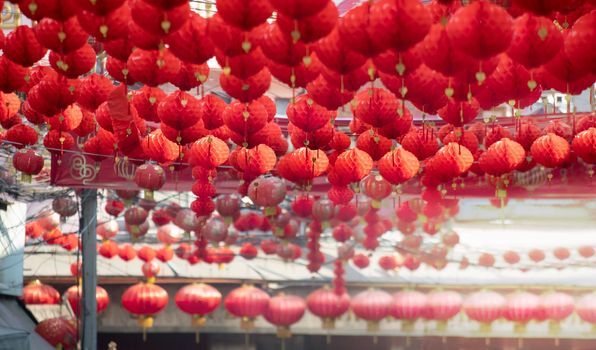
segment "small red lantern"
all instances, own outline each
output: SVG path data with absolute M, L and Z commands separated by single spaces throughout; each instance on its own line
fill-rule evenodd
M 540 303 L 539 308 L 541 313 L 549 322 L 549 331 L 555 334 L 560 331 L 560 322 L 569 317 L 574 312 L 575 302 L 573 297 L 568 294 L 560 292 L 550 292 L 540 296 Z
M 313 314 L 322 319 L 322 329 L 334 329 L 336 319 L 337 319 L 347 312 L 350 306 L 350 297 L 346 294 L 339 295 L 329 288 L 321 288 L 310 293 L 307 298 L 307 306 L 309 311 Z
M 44 161 L 43 157 L 33 150 L 27 148 L 23 148 L 18 150 L 13 157 L 12 163 L 16 170 L 20 171 L 22 174 L 20 179 L 24 182 L 31 182 L 32 175 L 36 175 L 40 173 L 44 165 Z
M 429 319 L 438 321 L 438 328 L 441 329 L 446 327 L 446 322 L 459 313 L 462 307 L 462 298 L 459 293 L 452 291 L 433 291 L 427 295 L 427 311 L 425 316 Z
M 536 295 L 526 292 L 515 292 L 507 297 L 506 309 L 504 314 L 505 318 L 513 322 L 516 322 L 515 329 L 518 333 L 525 331 L 525 324 L 535 318 L 540 310 L 540 300 Z
M 379 174 L 371 173 L 361 180 L 360 185 L 362 192 L 366 195 L 372 200 L 371 207 L 377 209 L 381 207 L 382 200 L 389 196 L 392 191 L 392 185 Z
M 81 309 L 81 300 L 82 292 L 80 286 L 74 285 L 69 288 L 65 293 L 67 299 L 72 309 L 74 314 L 79 317 Z M 106 309 L 109 304 L 110 300 L 109 296 L 107 292 L 103 287 L 97 286 L 95 295 L 97 304 L 96 308 L 97 314 L 101 314 Z
M 554 168 L 559 166 L 565 162 L 569 156 L 571 150 L 568 142 L 563 138 L 552 133 L 547 134 L 538 138 L 532 143 L 531 152 L 533 159 L 538 163 L 548 168 Z
M 266 310 L 270 298 L 268 294 L 262 290 L 251 285 L 244 285 L 233 290 L 225 297 L 224 304 L 227 311 L 234 316 L 241 318 L 241 328 L 247 331 L 254 328 L 254 319 L 263 314 Z
M 506 302 L 505 298 L 498 293 L 491 291 L 480 291 L 467 296 L 463 304 L 463 309 L 467 316 L 471 319 L 481 323 L 481 331 L 486 332 L 490 331 L 490 324 L 503 316 L 505 310 Z
M 201 328 L 206 322 L 206 316 L 214 312 L 219 306 L 221 302 L 222 296 L 218 290 L 211 286 L 203 283 L 197 284 L 193 283 L 183 287 L 175 294 L 175 302 L 177 307 L 184 312 L 191 315 L 191 322 L 194 327 Z M 198 331 L 197 333 L 197 341 L 198 339 Z
M 397 292 L 393 296 L 393 302 L 390 311 L 391 314 L 394 318 L 405 321 L 402 327 L 403 330 L 411 330 L 415 321 L 424 315 L 427 303 L 427 298 L 425 294 L 411 290 Z
M 34 280 L 27 285 L 23 289 L 23 301 L 27 304 L 35 305 L 36 304 L 60 304 L 60 295 L 56 289 L 48 285 L 42 283 L 38 280 Z
M 306 302 L 301 297 L 293 295 L 287 295 L 281 294 L 270 299 L 263 315 L 266 320 L 277 327 L 277 336 L 282 339 L 291 337 L 290 326 L 293 324 L 298 322 L 304 315 L 306 308 Z
M 143 339 L 146 340 L 146 329 L 153 327 L 154 316 L 166 307 L 169 299 L 168 294 L 163 288 L 155 284 L 140 282 L 126 289 L 121 298 L 122 306 L 130 313 L 139 317 L 138 320 L 139 324 L 143 329 Z
M 370 332 L 375 332 L 379 330 L 379 322 L 381 321 L 389 315 L 393 300 L 392 296 L 386 292 L 374 289 L 368 289 L 356 295 L 351 301 L 351 309 L 357 317 L 367 321 L 367 327 Z
M 40 336 L 57 349 L 72 350 L 77 349 L 78 330 L 75 321 L 61 317 L 49 318 L 39 323 L 35 328 L 35 330 Z
M 276 177 L 265 177 L 261 176 L 250 183 L 248 191 L 248 195 L 255 205 L 265 208 L 265 215 L 270 216 L 276 212 L 275 207 L 285 199 L 286 193 L 286 185 L 284 181 Z

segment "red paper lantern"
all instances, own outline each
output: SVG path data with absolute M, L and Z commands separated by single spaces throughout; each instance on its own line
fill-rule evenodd
M 53 346 L 57 348 L 61 348 L 67 350 L 73 350 L 77 348 L 78 330 L 75 321 L 62 317 L 58 317 L 54 318 L 49 318 L 38 323 L 35 328 L 35 332 L 37 333 L 45 340 Z
M 189 94 L 182 91 L 178 90 L 168 96 L 160 102 L 157 108 L 157 115 L 162 122 L 167 125 L 178 130 L 182 130 L 196 124 L 201 119 L 200 103 L 196 98 Z
M 580 256 L 587 259 L 593 257 L 596 252 L 594 248 L 590 246 L 582 246 L 578 248 L 578 252 Z
M 94 37 L 98 41 L 102 42 L 119 39 L 125 37 L 128 31 L 128 27 L 131 20 L 131 15 L 130 6 L 126 4 L 108 13 L 100 14 L 85 10 L 79 12 L 77 16 L 79 23 L 88 34 Z
M 529 69 L 538 67 L 548 62 L 561 50 L 563 42 L 561 33 L 556 27 L 550 19 L 529 13 L 526 13 L 521 16 L 516 18 L 513 23 L 513 37 L 507 55 L 517 62 Z
M 318 41 L 315 47 L 315 52 L 322 63 L 328 68 L 334 72 L 344 75 L 349 73 L 363 66 L 366 62 L 366 58 L 360 54 L 351 50 L 348 41 L 346 41 L 339 35 L 339 31 L 335 29 L 326 37 Z M 341 91 L 343 91 L 342 86 L 339 86 Z
M 596 69 L 593 64 L 596 60 L 596 51 L 587 44 L 596 40 L 596 14 L 593 10 L 581 17 L 573 24 L 565 40 L 565 44 L 564 48 L 567 56 L 572 58 L 572 65 L 583 71 L 588 72 L 596 73 Z
M 510 45 L 513 35 L 513 20 L 506 10 L 500 6 L 486 1 L 478 1 L 466 6 L 462 7 L 456 11 L 449 20 L 446 29 L 448 35 L 455 47 L 468 55 L 478 59 L 487 59 L 506 50 Z
M 282 30 L 291 35 L 294 41 L 300 41 L 306 43 L 312 43 L 326 36 L 336 27 L 338 20 L 338 10 L 335 4 L 331 1 L 327 1 L 326 5 L 324 8 L 310 16 L 305 17 L 298 20 L 289 16 L 281 14 L 277 18 L 276 23 Z
M 132 79 L 153 87 L 175 80 L 176 75 L 180 69 L 180 61 L 170 53 L 168 49 L 156 51 L 152 51 L 137 49 L 130 56 L 126 64 L 131 78 Z
M 588 322 L 592 324 L 596 324 L 596 293 L 590 293 L 584 295 L 578 299 L 576 303 L 575 310 L 578 315 L 583 321 Z
M 137 185 L 141 188 L 145 190 L 145 199 L 153 199 L 153 192 L 162 188 L 165 183 L 166 179 L 165 172 L 161 166 L 155 164 L 147 163 L 142 165 L 135 170 L 134 180 Z
M 229 158 L 229 148 L 225 142 L 213 136 L 206 136 L 193 143 L 190 150 L 189 159 L 190 166 L 197 166 L 208 169 L 214 169 L 223 164 Z
M 452 291 L 433 291 L 427 295 L 427 311 L 425 316 L 429 319 L 440 321 L 447 321 L 459 313 L 462 307 L 462 298 L 459 293 Z
M 359 269 L 363 269 L 369 266 L 370 262 L 370 260 L 367 255 L 361 254 L 355 254 L 353 258 L 352 257 L 352 261 L 356 267 L 357 266 Z
M 375 43 L 374 38 L 376 34 L 377 34 L 371 24 L 371 11 L 372 3 L 366 2 L 354 7 L 344 14 L 340 22 L 338 27 L 340 35 L 343 39 L 350 43 L 350 48 L 355 51 L 367 57 L 371 58 L 376 56 L 383 50 Z
M 28 94 L 28 101 L 33 109 L 37 112 L 47 116 L 53 116 L 58 114 L 74 103 L 78 96 L 78 80 L 67 80 L 52 76 L 47 76 L 37 84 L 31 88 Z
M 155 315 L 163 310 L 167 306 L 169 299 L 168 293 L 161 287 L 155 284 L 140 282 L 126 289 L 121 298 L 122 306 L 130 313 L 139 317 L 139 323 L 144 330 L 153 326 L 153 319 Z
M 257 99 L 263 95 L 269 88 L 271 84 L 271 74 L 268 69 L 265 67 L 257 73 L 245 79 L 238 78 L 232 75 L 221 74 L 219 79 L 221 88 L 232 97 L 244 103 L 247 103 Z
M 225 22 L 231 25 L 247 31 L 263 23 L 271 16 L 273 9 L 269 3 L 257 0 L 239 0 L 227 1 L 217 0 L 216 2 L 217 12 Z
M 223 116 L 226 126 L 231 130 L 245 137 L 262 129 L 267 124 L 268 116 L 266 108 L 262 103 L 255 101 L 246 104 L 236 101 L 228 105 L 224 111 Z
M 504 315 L 507 320 L 522 324 L 527 323 L 536 317 L 540 309 L 540 300 L 536 295 L 526 292 L 516 292 L 509 295 L 506 300 L 506 307 Z
M 366 320 L 368 323 L 368 331 L 378 331 L 379 327 L 379 322 L 390 315 L 390 311 L 393 301 L 392 296 L 385 291 L 373 289 L 371 289 L 358 293 L 351 301 L 351 308 L 353 313 L 359 318 Z
M 578 157 L 582 158 L 583 161 L 589 164 L 596 164 L 596 128 L 590 128 L 577 134 L 573 139 L 572 146 L 575 153 Z
M 79 317 L 81 309 L 81 300 L 82 292 L 79 285 L 74 285 L 67 289 L 65 293 L 67 299 L 75 316 Z M 102 286 L 97 286 L 95 295 L 97 304 L 96 308 L 97 314 L 101 314 L 106 309 L 109 304 L 110 300 L 109 296 L 106 290 Z
M 96 54 L 91 45 L 85 44 L 84 46 L 68 54 L 58 54 L 54 52 L 50 52 L 49 59 L 50 65 L 59 73 L 69 78 L 74 79 L 92 70 L 95 65 Z
M 393 302 L 390 310 L 391 316 L 397 319 L 404 320 L 408 322 L 413 322 L 424 315 L 427 306 L 427 298 L 425 294 L 411 290 L 399 291 L 393 295 Z
M 37 39 L 34 31 L 31 27 L 24 25 L 20 25 L 8 34 L 4 40 L 3 52 L 5 56 L 13 62 L 25 67 L 30 67 L 45 56 L 47 49 L 42 46 Z
M 244 243 L 240 249 L 239 251 L 239 255 L 241 255 L 244 259 L 251 260 L 257 257 L 258 253 L 258 251 L 256 247 L 250 243 Z
M 343 106 L 353 99 L 354 93 L 348 90 L 341 91 L 341 89 L 328 82 L 323 75 L 319 75 L 317 78 L 307 84 L 306 88 L 309 94 L 314 101 L 324 107 L 330 110 L 335 110 L 342 106 Z
M 385 154 L 379 161 L 378 164 L 379 171 L 381 176 L 392 184 L 394 185 L 398 185 L 412 178 L 418 173 L 419 167 L 418 159 L 411 153 L 407 151 L 403 146 Z
M 283 180 L 275 177 L 260 177 L 251 182 L 248 191 L 248 195 L 255 205 L 267 208 L 274 208 L 285 199 L 286 193 L 286 185 Z
M 539 305 L 539 309 L 546 319 L 557 322 L 563 321 L 573 313 L 574 309 L 574 298 L 568 294 L 560 292 L 550 292 L 540 296 Z
M 27 304 L 33 305 L 44 304 L 60 304 L 60 295 L 56 289 L 49 285 L 44 284 L 37 280 L 32 281 L 23 288 L 23 301 Z
M 286 113 L 290 122 L 297 127 L 306 132 L 312 132 L 321 128 L 328 123 L 331 118 L 335 119 L 335 113 L 332 112 L 317 104 L 307 95 L 299 96 L 294 103 L 290 103 L 287 108 Z
M 499 319 L 503 316 L 505 310 L 506 302 L 505 298 L 498 293 L 491 291 L 478 291 L 466 297 L 463 304 L 463 310 L 469 318 L 482 324 L 485 328 L 490 326 L 491 323 Z
M 350 297 L 346 294 L 339 295 L 329 288 L 321 288 L 310 293 L 307 298 L 307 306 L 309 311 L 316 316 L 322 319 L 322 329 L 334 329 L 335 320 L 347 312 L 350 306 Z
M 222 297 L 221 293 L 215 288 L 209 285 L 201 283 L 199 284 L 194 283 L 185 286 L 178 290 L 175 296 L 175 302 L 177 307 L 182 311 L 192 316 L 192 326 L 202 326 L 206 320 L 206 316 L 214 312 L 220 305 Z
M 130 261 L 136 258 L 137 254 L 135 249 L 129 244 L 124 244 L 119 247 L 119 250 L 118 254 L 121 259 L 125 261 Z
M 367 153 L 356 148 L 344 151 L 337 158 L 334 169 L 338 176 L 346 183 L 358 182 L 371 171 L 373 163 L 372 158 Z
M 419 129 L 408 133 L 404 136 L 401 142 L 402 146 L 405 150 L 410 152 L 416 156 L 419 160 L 423 160 L 428 158 L 432 156 L 437 152 L 439 148 L 439 144 L 434 133 L 434 131 L 430 130 Z
M 568 142 L 563 138 L 552 133 L 547 134 L 538 138 L 532 143 L 531 152 L 533 159 L 538 163 L 549 168 L 554 168 L 559 166 L 565 162 L 569 156 L 571 149 Z
M 283 338 L 288 338 L 291 334 L 289 329 L 291 325 L 298 322 L 304 315 L 306 308 L 306 302 L 299 296 L 281 294 L 270 299 L 263 315 L 268 322 L 278 327 L 277 332 L 278 337 Z
M 190 17 L 190 5 L 186 2 L 182 2 L 177 6 L 166 9 L 154 6 L 143 0 L 130 0 L 131 16 L 137 25 L 153 35 L 165 37 L 181 28 Z
M 525 150 L 520 144 L 507 138 L 504 138 L 492 144 L 480 157 L 479 164 L 483 171 L 491 175 L 498 176 L 509 173 L 521 166 L 521 165 L 525 159 Z
M 82 47 L 87 41 L 88 34 L 84 32 L 78 21 L 74 16 L 63 22 L 48 18 L 41 19 L 33 29 L 39 43 L 45 47 L 57 53 L 69 53 Z
M 382 0 L 372 5 L 370 16 L 371 30 L 376 34 L 372 38 L 379 47 L 388 48 L 392 48 L 398 51 L 402 51 L 406 50 L 422 40 L 427 34 L 432 23 L 432 18 L 426 7 L 421 2 L 414 0 Z
M 254 319 L 265 313 L 270 299 L 269 295 L 259 288 L 249 285 L 244 285 L 233 290 L 225 297 L 224 304 L 227 311 L 234 316 L 241 318 L 241 328 L 247 330 L 254 328 Z
M 291 17 L 295 19 L 301 19 L 313 15 L 322 10 L 326 6 L 329 1 L 327 0 L 271 0 L 270 2 L 274 9 L 279 12 L 287 16 Z

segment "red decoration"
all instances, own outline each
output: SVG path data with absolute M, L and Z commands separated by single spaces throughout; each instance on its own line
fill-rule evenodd
M 153 326 L 153 317 L 167 306 L 169 299 L 168 293 L 161 287 L 155 284 L 140 282 L 126 289 L 121 298 L 122 306 L 130 313 L 139 317 L 139 323 L 144 330 Z
M 462 307 L 462 298 L 459 293 L 452 291 L 433 291 L 427 295 L 427 311 L 425 316 L 429 319 L 440 321 L 447 321 L 459 313 Z
M 369 331 L 378 331 L 379 327 L 379 322 L 388 316 L 389 316 L 392 303 L 393 303 L 393 298 L 386 292 L 374 289 L 370 289 L 357 294 L 351 301 L 351 307 L 352 311 L 357 317 L 367 321 Z
M 25 67 L 30 67 L 45 56 L 47 49 L 41 46 L 35 35 L 34 31 L 31 27 L 24 25 L 20 25 L 8 34 L 4 40 L 3 52 L 5 56 L 13 62 Z
M 499 141 L 492 144 L 481 156 L 479 162 L 483 171 L 491 175 L 498 176 L 509 173 L 518 168 L 522 164 L 525 159 L 525 150 L 520 144 L 507 138 L 504 138 Z
M 499 319 L 503 316 L 505 310 L 506 302 L 505 298 L 498 293 L 490 291 L 479 291 L 467 296 L 463 304 L 463 310 L 469 318 L 488 326 L 493 322 Z
M 40 335 L 40 336 L 54 347 L 66 350 L 73 350 L 77 348 L 78 330 L 75 321 L 61 317 L 54 318 L 49 318 L 37 324 L 34 331 Z
M 517 292 L 508 296 L 504 315 L 506 319 L 523 324 L 528 322 L 535 318 L 538 313 L 540 305 L 540 300 L 536 295 L 526 292 Z
M 221 302 L 222 296 L 218 290 L 211 286 L 203 283 L 197 284 L 192 283 L 183 287 L 175 294 L 175 302 L 177 307 L 184 312 L 192 316 L 192 324 L 195 326 L 202 326 L 205 322 L 205 317 L 215 311 L 219 306 Z
M 38 280 L 34 280 L 28 284 L 23 288 L 23 301 L 27 304 L 35 305 L 40 304 L 60 304 L 60 295 L 56 289 L 49 285 L 43 284 Z
M 394 318 L 411 322 L 416 320 L 424 315 L 427 303 L 427 298 L 425 294 L 415 291 L 406 291 L 397 292 L 393 296 L 393 304 L 390 310 L 390 313 Z
M 287 295 L 281 294 L 270 299 L 263 315 L 268 322 L 278 327 L 277 334 L 279 338 L 288 338 L 291 334 L 289 328 L 292 324 L 297 323 L 304 315 L 306 308 L 306 302 L 301 297 L 293 295 Z
M 347 312 L 350 306 L 350 297 L 346 294 L 339 295 L 330 289 L 328 288 L 321 288 L 310 293 L 307 298 L 307 306 L 309 311 L 313 314 L 322 319 L 322 325 L 323 329 L 334 329 L 335 320 Z
M 485 1 L 478 1 L 466 6 L 462 7 L 456 11 L 449 20 L 446 29 L 448 35 L 455 47 L 468 55 L 478 59 L 487 59 L 506 50 L 509 46 L 513 36 L 513 20 L 504 8 L 495 4 Z
M 538 163 L 549 168 L 554 168 L 559 166 L 565 162 L 569 156 L 571 150 L 568 142 L 563 138 L 552 133 L 547 134 L 538 138 L 532 143 L 531 152 L 533 159 Z
M 422 40 L 427 34 L 432 23 L 432 18 L 426 7 L 418 1 L 414 0 L 382 0 L 372 5 L 370 16 L 371 29 L 375 34 L 372 38 L 375 43 L 380 47 L 386 48 L 390 47 L 398 51 L 406 50 Z
M 265 313 L 270 299 L 269 295 L 259 288 L 249 285 L 244 285 L 233 290 L 225 297 L 224 304 L 227 311 L 234 316 L 242 318 L 241 321 L 241 328 L 248 330 L 254 328 L 254 319 L 259 316 Z
M 77 285 L 70 287 L 65 293 L 68 301 L 75 316 L 79 317 L 81 308 L 81 299 L 82 293 L 80 287 Z M 97 304 L 96 310 L 99 315 L 106 309 L 109 304 L 110 300 L 109 296 L 107 292 L 103 287 L 97 286 L 95 295 Z

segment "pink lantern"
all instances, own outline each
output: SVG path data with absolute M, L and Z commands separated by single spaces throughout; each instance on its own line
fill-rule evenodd
M 592 324 L 594 330 L 596 327 L 596 291 L 591 293 L 587 294 L 580 297 L 576 304 L 575 308 L 576 312 L 580 318 L 584 321 Z
M 433 291 L 427 295 L 427 299 L 426 318 L 438 321 L 438 329 L 443 331 L 446 327 L 446 322 L 459 313 L 462 307 L 462 297 L 458 292 L 450 291 Z
M 531 293 L 521 291 L 508 295 L 506 301 L 505 318 L 516 323 L 515 328 L 516 333 L 524 333 L 526 324 L 537 316 L 540 310 L 540 299 L 535 295 Z
M 413 290 L 399 291 L 393 295 L 393 303 L 390 312 L 394 318 L 406 321 L 402 325 L 402 330 L 407 331 L 412 329 L 415 321 L 424 315 L 427 305 L 427 298 L 425 294 Z
M 553 333 L 558 333 L 560 330 L 560 322 L 567 318 L 573 313 L 575 305 L 573 297 L 568 294 L 560 292 L 550 292 L 540 296 L 540 303 L 539 307 L 542 315 L 549 321 L 549 330 Z
M 156 235 L 158 240 L 163 243 L 167 245 L 173 244 L 178 242 L 182 237 L 184 233 L 180 228 L 172 224 L 167 224 L 159 227 L 158 226 Z
M 373 289 L 368 289 L 357 294 L 351 301 L 351 308 L 353 312 L 357 317 L 367 321 L 367 327 L 369 331 L 374 332 L 379 330 L 379 322 L 390 315 L 390 311 L 393 303 L 393 297 L 385 291 Z
M 490 331 L 491 323 L 497 320 L 503 316 L 505 310 L 506 302 L 505 298 L 498 293 L 491 291 L 479 291 L 466 297 L 463 304 L 463 310 L 470 319 L 481 323 L 481 331 L 486 332 Z
M 114 220 L 109 220 L 109 221 L 98 224 L 96 230 L 96 234 L 100 237 L 105 240 L 110 239 L 116 236 L 119 231 L 118 223 Z
M 248 195 L 255 205 L 265 208 L 265 215 L 270 216 L 274 215 L 276 211 L 275 207 L 285 199 L 287 189 L 284 180 L 276 177 L 267 177 L 261 176 L 250 183 L 248 190 Z

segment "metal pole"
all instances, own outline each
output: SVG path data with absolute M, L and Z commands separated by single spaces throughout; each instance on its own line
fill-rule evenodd
M 82 311 L 81 315 L 82 319 L 82 334 L 81 341 L 83 350 L 97 350 L 97 330 L 96 293 L 97 277 L 96 262 L 97 258 L 96 243 L 97 207 L 97 189 L 85 189 L 82 194 L 80 227 L 82 240 L 83 264 L 82 262 L 83 276 Z

